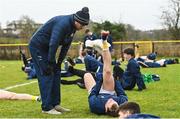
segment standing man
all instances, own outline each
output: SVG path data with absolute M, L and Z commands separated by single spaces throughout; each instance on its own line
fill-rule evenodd
M 29 44 L 29 47 L 30 51 L 35 67 L 37 74 L 39 86 L 40 91 L 42 100 L 42 113 L 53 114 L 60 114 L 63 112 L 71 111 L 68 109 L 62 108 L 60 105 L 60 101 L 61 97 L 60 92 L 60 70 L 61 64 L 67 53 L 72 41 L 74 33 L 77 31 L 75 30 L 80 30 L 86 25 L 88 25 L 90 17 L 89 12 L 89 10 L 86 6 L 79 11 L 74 14 L 68 15 L 58 16 L 54 17 L 48 21 L 33 35 Z M 56 62 L 56 53 L 59 46 L 61 46 L 61 49 L 58 60 Z

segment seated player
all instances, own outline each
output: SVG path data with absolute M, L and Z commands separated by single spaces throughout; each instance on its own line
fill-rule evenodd
M 130 48 L 126 48 L 128 49 L 125 49 L 123 53 L 124 55 L 124 57 L 128 62 L 126 70 L 122 73 L 122 70 L 118 70 L 121 71 L 118 76 L 117 72 L 116 74 L 121 81 L 122 87 L 126 90 L 132 90 L 135 86 L 137 83 L 138 89 L 139 91 L 143 91 L 141 90 L 146 89 L 146 87 L 143 80 L 142 74 L 141 74 L 139 65 L 135 59 L 134 58 L 135 52 L 134 54 L 134 49 Z
M 87 40 L 91 40 L 92 41 L 97 39 L 97 37 L 94 33 L 89 30 L 91 29 L 86 29 L 85 32 L 85 36 L 83 40 L 83 51 L 87 46 L 86 47 L 85 43 Z
M 32 58 L 27 59 L 24 53 L 20 50 L 20 54 L 23 61 L 22 71 L 23 71 L 28 74 L 26 75 L 28 76 L 27 79 L 32 79 L 37 77 L 36 74 L 36 72 L 33 61 L 32 62 Z
M 23 62 L 22 71 L 23 71 L 28 74 L 26 75 L 28 76 L 27 79 L 32 79 L 37 77 L 36 74 L 36 72 L 33 61 L 32 62 L 32 58 L 27 59 L 24 53 L 23 54 L 21 50 L 20 52 Z M 68 71 L 68 67 L 67 69 L 68 65 L 67 67 L 68 63 L 67 65 L 67 60 L 71 60 L 70 57 L 69 58 L 68 56 L 66 61 L 64 61 L 64 68 L 65 69 L 61 70 L 61 77 L 68 77 L 73 76 L 73 74 L 69 72 Z M 75 65 L 74 61 L 73 64 L 74 65 Z
M 119 119 L 124 119 L 128 118 L 130 119 L 141 118 L 139 119 L 148 118 L 150 119 L 155 118 L 160 118 L 160 117 L 148 114 L 141 114 L 140 107 L 137 103 L 133 102 L 127 102 L 123 104 L 119 107 L 118 113 L 119 115 Z

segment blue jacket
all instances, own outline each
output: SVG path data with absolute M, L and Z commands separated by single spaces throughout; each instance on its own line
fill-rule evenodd
M 99 61 L 98 61 L 93 57 L 89 55 L 86 55 L 84 59 L 86 70 L 87 71 L 92 72 L 96 72 L 98 68 L 100 68 L 98 72 L 101 72 L 102 74 L 103 70 L 103 64 Z
M 135 61 L 133 57 L 132 59 L 130 59 L 128 63 L 127 68 L 124 73 L 122 78 L 123 80 L 123 88 L 129 90 L 133 89 L 137 83 L 138 88 L 141 89 L 142 89 L 143 83 L 144 85 L 143 78 L 140 71 L 140 67 L 136 60 Z
M 59 46 L 62 46 L 59 56 L 59 58 L 58 62 L 61 64 L 67 53 L 72 41 L 73 36 L 75 32 L 74 21 L 73 15 L 67 15 L 63 16 L 58 16 L 54 17 L 48 21 L 40 28 L 37 31 L 32 37 L 31 40 L 30 45 L 40 49 L 41 50 L 42 50 L 46 53 L 48 53 L 48 61 L 51 62 L 56 62 L 56 58 L 55 58 L 57 50 Z

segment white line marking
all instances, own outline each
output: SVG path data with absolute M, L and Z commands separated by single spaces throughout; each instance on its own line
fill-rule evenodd
M 2 90 L 8 90 L 19 87 L 28 85 L 38 82 L 36 81 L 32 81 L 28 83 L 24 83 L 12 86 L 7 87 Z

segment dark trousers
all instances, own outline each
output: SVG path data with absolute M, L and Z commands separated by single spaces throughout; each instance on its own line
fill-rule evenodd
M 40 92 L 42 100 L 42 110 L 47 111 L 53 109 L 54 107 L 55 106 L 60 104 L 60 69 L 55 67 L 53 68 L 55 69 L 53 74 L 51 75 L 45 75 L 43 71 L 46 69 L 47 69 L 48 62 L 47 61 L 48 57 L 48 53 L 38 49 L 38 48 L 31 46 L 29 46 L 30 51 L 35 68 L 38 80 Z
M 74 81 L 69 81 L 63 80 L 62 83 L 65 84 L 69 85 L 68 84 L 70 85 L 73 84 L 77 84 L 77 82 L 84 83 L 84 74 L 87 73 L 91 73 L 94 79 L 96 80 L 96 75 L 97 73 L 85 71 L 84 70 L 74 69 L 74 68 L 70 66 L 68 70 L 68 72 L 69 72 L 77 76 L 81 77 L 81 79 L 73 80 Z M 115 65 L 113 69 L 113 76 L 115 80 L 120 80 L 122 78 L 124 70 L 117 65 Z
M 124 90 L 132 90 L 135 86 L 136 83 L 134 81 L 134 84 L 133 82 L 131 86 L 127 85 L 124 79 L 123 80 L 123 75 L 124 71 L 119 65 L 115 65 L 113 69 L 113 75 L 114 79 L 119 80 L 120 80 L 122 86 Z
M 61 80 L 61 83 L 66 85 L 70 85 L 80 83 L 84 84 L 84 75 L 87 73 L 91 73 L 94 79 L 96 80 L 96 78 L 95 73 L 82 70 L 76 69 L 74 67 L 70 66 L 68 70 L 68 72 L 72 73 L 72 74 L 81 77 L 79 79 L 75 80 L 68 81 L 66 80 Z
M 113 69 L 113 77 L 117 80 L 121 80 L 124 72 L 125 71 L 121 68 L 120 67 L 119 65 L 115 65 Z

